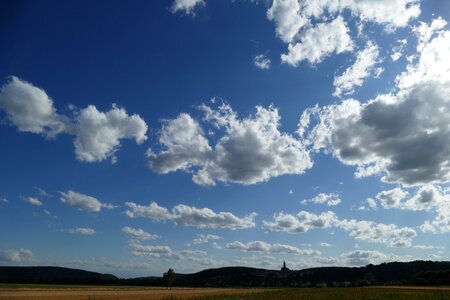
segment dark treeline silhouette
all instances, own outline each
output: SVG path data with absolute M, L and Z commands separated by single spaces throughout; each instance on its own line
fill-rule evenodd
M 450 285 L 450 262 L 414 261 L 412 262 L 403 262 L 383 263 L 379 265 L 370 264 L 363 267 L 324 267 L 299 270 L 291 270 L 287 268 L 280 270 L 271 270 L 243 267 L 228 267 L 204 270 L 196 273 L 186 274 L 171 273 L 160 277 L 155 276 L 124 279 L 108 274 L 103 274 L 81 270 L 56 267 L 0 267 L 0 283 L 35 283 L 58 284 L 98 284 L 121 285 L 158 286 L 222 287 L 275 287 L 279 286 L 302 287 L 318 287 L 333 286 L 337 287 L 383 285 Z

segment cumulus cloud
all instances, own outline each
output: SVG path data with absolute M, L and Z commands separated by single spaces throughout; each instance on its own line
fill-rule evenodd
M 264 54 L 260 54 L 255 56 L 253 61 L 255 66 L 260 69 L 269 69 L 270 67 L 271 62 L 269 58 L 265 55 Z
M 393 62 L 397 61 L 403 54 L 403 50 L 404 51 L 407 44 L 407 39 L 401 39 L 403 40 L 398 40 L 398 45 L 392 48 L 392 51 L 390 56 Z
M 138 242 L 134 241 L 133 241 L 128 245 L 130 246 L 132 255 L 136 256 L 147 257 L 161 258 L 181 259 L 184 257 L 183 256 L 175 251 L 174 251 L 168 246 L 163 245 L 151 246 L 147 245 L 143 245 Z
M 39 199 L 32 197 L 27 197 L 26 199 L 25 197 L 25 202 L 26 202 L 32 205 L 37 206 L 42 206 L 43 204 Z
M 377 194 L 376 198 L 380 201 L 382 206 L 385 208 L 401 207 L 402 203 L 400 202 L 409 194 L 398 187 L 390 190 L 383 191 Z
M 436 30 L 442 27 L 436 27 L 433 29 L 429 29 L 434 26 L 431 25 L 424 31 L 428 33 L 419 34 L 418 54 L 417 59 L 407 66 L 407 70 L 396 77 L 397 86 L 401 89 L 409 89 L 421 84 L 426 84 L 433 81 L 448 85 L 448 77 L 450 73 L 450 45 L 450 31 Z M 430 39 L 433 35 L 437 35 L 434 38 Z M 438 22 L 443 26 L 445 23 Z
M 410 21 L 411 20 L 418 17 L 420 13 L 420 5 L 418 0 L 401 0 L 397 1 L 385 0 L 378 1 L 366 0 L 349 0 L 345 1 L 327 0 L 323 1 L 307 0 L 303 3 L 304 14 L 310 16 L 317 18 L 323 17 L 325 13 L 330 13 L 332 14 L 345 12 L 347 9 L 353 16 L 357 16 L 362 21 L 379 23 L 391 28 L 407 26 Z
M 386 224 L 369 221 L 360 221 L 353 219 L 338 219 L 334 212 L 328 211 L 317 215 L 306 211 L 302 211 L 295 216 L 290 214 L 278 213 L 273 216 L 273 221 L 263 221 L 263 225 L 271 231 L 278 231 L 290 233 L 300 233 L 307 232 L 315 228 L 339 228 L 349 232 L 348 234 L 358 240 L 363 240 L 372 243 L 382 243 L 392 247 L 410 247 L 413 239 L 416 235 L 415 230 L 409 227 L 403 227 L 399 228 L 393 224 Z
M 288 245 L 282 244 L 271 244 L 261 241 L 253 241 L 246 243 L 244 243 L 237 241 L 225 244 L 225 248 L 229 249 L 245 251 L 251 251 L 271 253 L 299 254 L 300 255 L 318 255 L 321 253 L 315 250 L 309 249 L 300 249 L 296 247 Z
M 384 174 L 382 179 L 387 182 L 415 185 L 446 182 L 450 180 L 450 163 L 447 159 L 450 153 L 450 145 L 447 141 L 450 133 L 450 129 L 447 125 L 447 118 L 450 107 L 450 83 L 440 83 L 436 81 L 429 81 L 415 85 L 412 89 L 394 95 L 380 95 L 375 99 L 364 104 L 352 99 L 343 101 L 342 103 L 321 108 L 316 107 L 304 113 L 316 115 L 320 122 L 309 132 L 309 141 L 313 149 L 327 149 L 344 164 L 357 166 L 356 177 L 363 177 L 375 174 Z M 305 128 L 301 128 L 299 132 L 304 132 Z M 303 120 L 310 117 L 302 116 Z
M 60 199 L 62 203 L 65 203 L 72 207 L 77 209 L 81 211 L 92 212 L 99 212 L 102 208 L 111 209 L 118 207 L 111 204 L 106 204 L 101 202 L 94 197 L 83 194 L 70 190 L 66 192 L 60 192 Z
M 204 244 L 209 242 L 210 241 L 214 241 L 218 240 L 223 239 L 222 237 L 217 235 L 211 234 L 197 234 L 198 238 L 194 239 L 192 242 L 192 244 Z
M 127 202 L 124 204 L 130 208 L 124 212 L 130 218 L 138 217 L 142 217 L 149 218 L 155 221 L 160 221 L 170 219 L 171 214 L 167 208 L 159 206 L 157 203 L 153 202 L 147 206 L 140 205 L 132 202 Z
M 419 227 L 423 232 L 427 232 L 436 234 L 439 233 L 446 233 L 450 232 L 450 201 L 449 197 L 446 197 L 446 201 L 440 204 L 436 209 L 436 215 L 434 219 L 430 221 L 426 221 Z
M 385 244 L 390 247 L 410 247 L 412 243 L 412 239 L 417 235 L 415 230 L 409 227 L 398 227 L 394 224 L 387 224 L 377 223 L 370 221 L 359 221 L 352 219 L 349 220 L 345 219 L 337 222 L 336 226 L 349 232 L 349 235 L 358 240 L 366 241 L 370 243 L 380 243 Z
M 318 244 L 322 247 L 331 247 L 332 245 L 328 243 L 324 242 L 322 242 Z
M 90 105 L 84 109 L 80 110 L 76 117 L 76 123 L 72 131 L 76 137 L 74 141 L 76 157 L 81 161 L 92 162 L 101 161 L 110 158 L 114 161 L 116 160 L 114 153 L 120 148 L 120 140 L 125 138 L 130 139 L 135 139 L 136 143 L 141 144 L 147 139 L 146 134 L 148 128 L 144 120 L 136 114 L 129 116 L 125 110 L 113 104 L 112 108 L 106 112 L 99 112 L 95 106 Z
M 418 0 L 402 0 L 398 1 L 384 0 L 380 1 L 364 0 L 350 0 L 346 1 L 328 0 L 321 1 L 311 0 L 300 1 L 296 0 L 274 0 L 267 12 L 267 18 L 275 23 L 275 30 L 278 37 L 289 45 L 289 53 L 282 56 L 283 60 L 294 66 L 305 59 L 312 63 L 320 62 L 326 56 L 334 52 L 338 53 L 350 50 L 352 43 L 347 33 L 348 30 L 342 22 L 342 14 L 349 13 L 360 20 L 360 24 L 371 22 L 382 24 L 389 32 L 398 27 L 405 27 L 413 19 L 417 18 L 420 13 L 420 5 Z M 333 18 L 342 24 L 321 23 Z M 314 22 L 320 23 L 316 28 L 312 25 Z M 295 42 L 304 39 L 300 44 Z
M 341 200 L 338 194 L 334 193 L 330 193 L 328 194 L 324 193 L 320 193 L 314 197 L 310 199 L 306 199 L 301 201 L 302 204 L 314 203 L 317 204 L 325 204 L 328 206 L 335 206 L 341 203 Z
M 271 106 L 269 108 L 257 107 L 255 115 L 240 120 L 235 111 L 227 104 L 223 103 L 216 108 L 205 105 L 200 106 L 206 123 L 219 131 L 223 136 L 217 137 L 217 142 L 214 147 L 210 147 L 208 142 L 196 122 L 185 113 L 175 119 L 168 121 L 161 131 L 160 140 L 163 150 L 158 153 L 149 152 L 150 168 L 162 173 L 180 169 L 189 172 L 194 171 L 193 182 L 202 185 L 215 185 L 216 181 L 227 183 L 232 182 L 247 185 L 265 181 L 271 178 L 287 174 L 302 174 L 306 170 L 312 167 L 312 162 L 308 152 L 301 141 L 286 133 L 279 132 L 280 118 L 277 109 Z
M 445 194 L 439 187 L 431 185 L 427 185 L 420 187 L 415 195 L 404 203 L 403 208 L 406 209 L 416 211 L 422 210 L 423 211 L 428 211 L 434 208 L 442 206 L 446 206 L 450 199 L 449 195 Z
M 73 228 L 68 230 L 68 232 L 72 234 L 87 235 L 93 235 L 97 232 L 94 229 L 90 228 Z
M 188 15 L 195 15 L 195 9 L 200 6 L 205 5 L 205 4 L 204 0 L 175 0 L 172 5 L 170 10 L 174 13 L 181 11 L 187 14 Z
M 274 0 L 271 6 L 267 12 L 267 18 L 270 20 L 275 22 L 276 28 L 276 34 L 286 43 L 292 42 L 294 38 L 302 27 L 307 24 L 308 20 L 307 17 L 300 15 L 300 4 L 298 0 Z
M 450 195 L 444 190 L 438 186 L 432 185 L 423 185 L 418 188 L 413 196 L 408 198 L 409 193 L 398 187 L 393 189 L 380 192 L 377 196 L 384 208 L 389 209 L 394 208 L 403 210 L 418 211 L 435 211 L 435 220 L 427 220 L 419 227 L 423 232 L 440 233 L 450 232 Z
M 369 197 L 369 198 L 366 199 L 361 206 L 358 207 L 358 210 L 364 211 L 371 210 L 376 210 L 378 208 L 377 203 L 375 200 L 375 199 Z
M 134 139 L 139 144 L 147 140 L 146 133 L 148 128 L 144 120 L 137 115 L 128 115 L 125 110 L 114 105 L 108 112 L 99 112 L 96 107 L 92 105 L 80 110 L 76 109 L 73 116 L 67 116 L 58 114 L 52 100 L 43 89 L 37 87 L 16 77 L 12 76 L 2 87 L 0 91 L 0 107 L 6 114 L 7 119 L 17 127 L 19 131 L 41 134 L 47 137 L 55 137 L 61 133 L 66 133 L 74 136 L 75 153 L 78 160 L 89 162 L 102 161 L 110 157 L 114 163 L 116 159 L 114 153 L 120 148 L 120 139 Z
M 64 118 L 57 114 L 56 110 L 53 105 L 53 100 L 48 96 L 44 90 L 33 85 L 14 76 L 11 76 L 8 81 L 4 84 L 0 90 L 0 107 L 6 114 L 8 120 L 17 127 L 18 131 L 29 132 L 38 134 L 42 134 L 48 137 L 54 137 L 65 129 Z
M 127 234 L 131 237 L 135 239 L 142 240 L 152 240 L 160 238 L 161 237 L 155 234 L 151 234 L 147 232 L 140 228 L 134 228 L 127 226 L 126 226 L 122 228 L 122 231 Z
M 150 167 L 155 171 L 163 174 L 174 171 L 181 170 L 187 170 L 195 165 L 200 165 L 204 163 L 212 153 L 212 149 L 204 135 L 203 131 L 199 123 L 186 113 L 182 113 L 177 118 L 166 121 L 161 130 L 159 138 L 159 143 L 165 148 L 160 153 L 154 154 L 150 149 L 147 153 L 150 163 Z
M 421 21 L 419 22 L 419 26 L 413 27 L 413 31 L 417 34 L 418 42 L 417 49 L 420 53 L 435 33 L 438 32 L 444 28 L 447 24 L 445 20 L 440 17 L 437 18 L 432 20 L 430 24 Z
M 14 250 L 0 250 L 0 262 L 7 263 L 21 263 L 33 261 L 35 260 L 33 252 L 27 249 L 21 248 L 20 249 Z
M 354 92 L 354 88 L 362 86 L 364 80 L 372 74 L 375 76 L 375 71 L 374 67 L 379 61 L 379 50 L 377 45 L 371 42 L 368 42 L 365 48 L 356 54 L 356 59 L 354 63 L 350 66 L 339 76 L 335 76 L 334 81 L 335 91 L 332 95 L 339 97 L 352 94 Z
M 180 260 L 185 259 L 196 263 L 202 265 L 206 265 L 209 259 L 209 264 L 213 261 L 211 258 L 207 257 L 207 253 L 205 251 L 197 250 L 188 250 L 174 251 L 171 247 L 164 245 L 143 245 L 140 241 L 136 240 L 131 240 L 129 244 L 131 251 L 132 255 L 137 256 L 151 258 L 163 258 Z M 217 264 L 220 263 L 216 260 Z
M 341 254 L 341 258 L 345 264 L 355 266 L 361 266 L 369 264 L 379 264 L 384 262 L 399 261 L 404 260 L 403 258 L 396 255 L 390 253 L 386 254 L 379 251 L 355 250 Z
M 166 208 L 160 206 L 153 201 L 148 207 L 130 202 L 125 202 L 129 209 L 125 213 L 129 218 L 138 217 L 145 217 L 153 220 L 154 221 L 165 221 L 169 220 L 180 226 L 191 226 L 199 228 L 224 228 L 232 230 L 250 228 L 255 227 L 254 217 L 258 214 L 254 213 L 251 213 L 241 218 L 229 212 L 219 212 L 217 213 L 208 208 L 198 208 L 181 204 L 177 205 L 170 211 Z
M 318 215 L 305 211 L 301 211 L 295 216 L 290 214 L 286 214 L 282 212 L 278 213 L 273 216 L 273 221 L 263 221 L 264 226 L 268 228 L 272 231 L 280 231 L 290 233 L 298 233 L 307 232 L 315 228 L 328 228 L 332 226 L 337 221 L 337 217 L 333 212 L 329 211 L 322 213 Z
M 307 29 L 299 34 L 299 42 L 294 44 L 289 44 L 287 54 L 281 54 L 281 61 L 293 66 L 297 66 L 301 61 L 306 60 L 310 63 L 313 64 L 321 62 L 324 58 L 334 53 L 338 54 L 344 52 L 353 50 L 353 43 L 350 37 L 348 28 L 342 17 L 339 16 L 329 23 L 321 23 Z

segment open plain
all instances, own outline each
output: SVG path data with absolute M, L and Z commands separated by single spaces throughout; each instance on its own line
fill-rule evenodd
M 27 299 L 42 300 L 48 299 L 51 300 L 59 299 L 80 300 L 99 300 L 103 299 L 132 300 L 150 300 L 165 299 L 173 297 L 180 298 L 188 298 L 205 296 L 226 295 L 230 295 L 237 294 L 242 295 L 250 293 L 259 293 L 265 291 L 264 289 L 220 288 L 177 288 L 167 289 L 164 287 L 112 287 L 66 286 L 47 286 L 39 287 L 39 285 L 23 285 L 23 288 L 19 285 L 5 286 L 0 288 L 0 299 L 5 300 L 9 299 L 14 300 L 23 300 Z
M 281 289 L 269 289 L 221 288 L 174 288 L 170 290 L 162 287 L 110 287 L 106 286 L 100 287 L 72 286 L 38 286 L 17 285 L 0 287 L 0 299 L 23 300 L 27 299 L 42 300 L 46 299 L 93 300 L 113 299 L 122 300 L 154 300 L 158 299 L 165 300 L 187 299 L 206 300 L 275 300 L 354 300 L 358 299 L 377 300 L 439 300 L 450 299 L 450 287 L 383 287 L 327 288 Z

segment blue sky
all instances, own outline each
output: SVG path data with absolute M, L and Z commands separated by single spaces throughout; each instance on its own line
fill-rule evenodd
M 112 273 L 121 276 L 159 275 L 172 266 L 176 272 L 191 272 L 213 267 L 239 265 L 278 269 L 284 259 L 292 269 L 316 266 L 341 265 L 355 266 L 392 261 L 421 259 L 448 260 L 450 221 L 450 166 L 449 157 L 450 67 L 450 4 L 445 1 L 388 0 L 384 1 L 310 1 L 306 0 L 240 1 L 178 0 L 174 1 L 100 2 L 17 1 L 2 4 L 0 11 L 0 265 L 57 265 Z

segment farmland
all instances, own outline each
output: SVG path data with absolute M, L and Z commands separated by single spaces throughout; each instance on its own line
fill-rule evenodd
M 154 287 L 150 288 L 142 287 L 117 287 L 55 286 L 22 285 L 1 285 L 0 290 L 0 299 L 12 299 L 16 300 L 31 299 L 39 300 L 48 299 L 97 300 L 107 299 L 154 300 L 158 299 L 165 300 L 190 299 L 195 300 L 285 300 L 291 299 L 296 300 L 354 300 L 358 299 L 379 300 L 417 300 L 439 300 L 450 299 L 450 288 L 444 287 L 376 287 L 354 288 L 316 288 L 294 289 L 236 289 L 214 288 L 175 288 L 171 290 Z
M 119 287 L 115 286 L 88 286 L 52 285 L 4 284 L 0 286 L 0 300 L 10 299 L 19 300 L 32 299 L 37 300 L 52 299 L 89 300 L 117 300 L 145 300 L 168 299 L 185 299 L 196 298 L 206 296 L 214 296 L 221 295 L 221 297 L 235 294 L 244 295 L 250 293 L 258 293 L 266 291 L 262 289 L 222 288 L 174 288 L 170 290 L 162 287 L 137 287 L 123 286 Z

